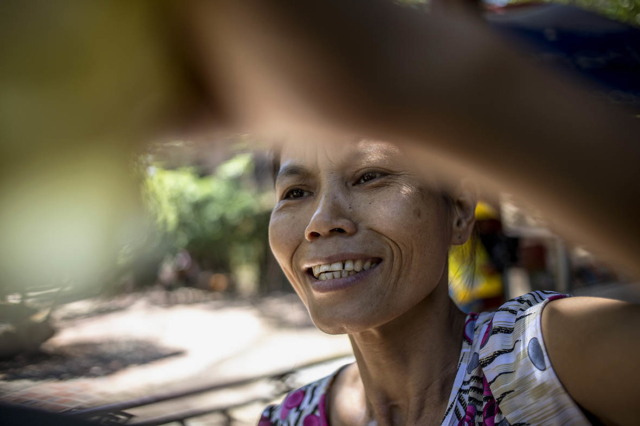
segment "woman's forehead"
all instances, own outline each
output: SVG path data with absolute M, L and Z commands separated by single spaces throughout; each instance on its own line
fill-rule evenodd
M 339 168 L 345 166 L 362 163 L 381 163 L 400 160 L 401 153 L 397 146 L 388 142 L 367 140 L 347 141 L 334 140 L 326 142 L 289 142 L 282 147 L 280 159 L 281 169 L 292 164 L 311 169 Z

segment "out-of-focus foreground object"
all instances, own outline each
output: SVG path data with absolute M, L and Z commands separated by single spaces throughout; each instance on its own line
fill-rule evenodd
M 556 221 L 563 233 L 637 272 L 636 254 L 640 252 L 640 230 L 636 224 L 638 191 L 633 160 L 638 157 L 637 125 L 556 76 L 533 66 L 504 46 L 475 12 L 463 8 L 439 13 L 437 17 L 389 2 L 288 1 L 144 2 L 125 4 L 111 0 L 94 4 L 71 0 L 36 7 L 17 1 L 3 2 L 0 50 L 4 62 L 0 74 L 1 133 L 0 160 L 0 266 L 3 293 L 63 280 L 86 282 L 98 279 L 123 244 L 141 228 L 135 179 L 129 168 L 133 150 L 161 134 L 174 135 L 191 130 L 183 124 L 209 120 L 273 136 L 305 131 L 346 131 L 418 146 L 417 159 L 452 176 L 463 173 L 486 177 L 494 188 L 524 194 Z M 620 217 L 610 221 L 613 210 Z
M 123 244 L 139 235 L 141 224 L 138 177 L 132 171 L 133 153 L 153 136 L 168 128 L 189 110 L 193 99 L 172 27 L 167 19 L 166 2 L 69 1 L 53 2 L 5 1 L 0 9 L 0 170 L 0 294 L 19 292 L 26 286 L 37 288 L 70 283 L 83 285 L 101 280 Z

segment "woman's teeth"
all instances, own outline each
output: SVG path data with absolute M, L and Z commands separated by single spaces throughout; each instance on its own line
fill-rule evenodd
M 328 264 L 317 265 L 312 268 L 313 274 L 318 280 L 326 280 L 338 278 L 343 278 L 354 275 L 361 271 L 370 269 L 378 264 L 378 259 L 371 259 L 365 260 L 359 259 L 357 260 L 348 260 L 344 262 L 339 262 Z

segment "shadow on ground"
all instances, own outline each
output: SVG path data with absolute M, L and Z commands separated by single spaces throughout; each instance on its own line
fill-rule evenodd
M 97 343 L 90 342 L 73 344 L 45 351 L 29 354 L 22 354 L 10 360 L 0 360 L 0 380 L 5 381 L 26 380 L 65 380 L 82 377 L 98 377 L 110 375 L 130 366 L 147 364 L 158 360 L 183 354 L 183 351 L 164 348 L 143 340 L 114 340 Z

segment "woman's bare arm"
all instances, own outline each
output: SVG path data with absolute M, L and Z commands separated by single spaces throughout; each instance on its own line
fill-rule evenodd
M 640 380 L 640 306 L 618 301 L 596 298 L 568 298 L 551 302 L 544 310 L 542 316 L 542 331 L 549 356 L 555 371 L 563 385 L 575 401 L 608 424 L 627 425 L 637 424 L 637 393 Z

